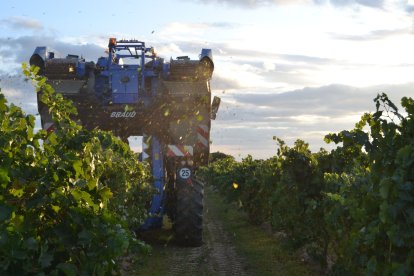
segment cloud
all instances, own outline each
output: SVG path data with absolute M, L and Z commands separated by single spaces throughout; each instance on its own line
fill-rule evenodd
M 309 55 L 298 55 L 275 52 L 271 53 L 255 49 L 235 49 L 224 43 L 195 41 L 189 42 L 182 39 L 173 41 L 155 41 L 156 50 L 162 49 L 161 53 L 170 55 L 173 51 L 196 57 L 202 48 L 212 48 L 216 69 L 211 85 L 214 94 L 222 97 L 222 104 L 212 129 L 213 149 L 228 150 L 227 152 L 236 155 L 244 156 L 249 153 L 255 153 L 256 158 L 266 158 L 276 153 L 276 143 L 271 139 L 276 135 L 290 143 L 300 137 L 310 143 L 312 149 L 317 150 L 321 147 L 326 147 L 323 141 L 323 136 L 328 133 L 352 128 L 362 113 L 375 110 L 375 106 L 372 100 L 378 92 L 385 91 L 389 93 L 391 99 L 397 103 L 401 97 L 411 95 L 414 83 L 394 86 L 380 86 L 361 88 L 337 84 L 318 87 L 309 87 L 301 89 L 269 89 L 265 86 L 249 87 L 242 82 L 246 79 L 241 73 L 248 71 L 270 85 L 279 85 L 278 82 L 284 82 L 296 85 L 295 87 L 316 86 L 307 76 L 309 71 L 322 70 L 325 65 L 345 64 L 337 60 Z M 48 46 L 64 55 L 68 53 L 82 55 L 88 60 L 95 60 L 103 54 L 104 48 L 97 44 L 88 44 L 64 41 L 56 37 L 44 36 L 25 36 L 16 38 L 0 38 L 0 62 L 15 63 L 27 62 L 36 46 Z M 11 80 L 2 77 L 0 85 L 10 101 L 23 105 L 26 111 L 36 112 L 36 102 L 35 95 L 25 88 L 26 83 L 21 87 Z M 201 25 L 197 28 L 215 28 L 213 22 L 211 26 Z M 239 68 L 233 76 L 224 73 Z M 412 66 L 408 61 L 407 66 Z
M 98 45 L 94 44 L 76 44 L 64 42 L 49 36 L 24 36 L 15 38 L 5 38 L 0 37 L 0 64 L 7 65 L 0 68 L 0 84 L 1 92 L 5 95 L 9 102 L 20 106 L 28 113 L 33 114 L 37 114 L 37 104 L 36 95 L 30 82 L 25 81 L 21 73 L 21 63 L 25 62 L 28 63 L 33 52 L 37 46 L 46 46 L 51 50 L 55 51 L 58 55 L 65 56 L 68 54 L 73 54 L 82 55 L 88 60 L 96 61 L 98 57 L 104 54 L 104 49 Z
M 231 22 L 227 22 L 221 21 L 223 22 L 218 22 L 206 23 L 204 24 L 208 24 L 210 27 L 215 28 L 233 28 L 237 26 L 238 26 L 238 24 Z
M 211 42 L 207 44 L 201 42 L 175 41 L 175 46 L 184 52 L 199 52 L 201 48 L 205 48 L 207 47 L 213 49 L 213 55 L 231 59 L 234 64 L 249 64 L 253 66 L 260 67 L 263 65 L 263 59 L 264 57 L 266 62 L 275 62 L 278 60 L 283 64 L 312 65 L 327 65 L 337 63 L 338 60 L 316 56 L 293 54 L 289 54 L 274 52 L 262 51 L 249 48 L 244 49 L 231 47 L 229 44 L 223 43 Z
M 276 153 L 276 145 L 271 137 L 276 136 L 284 140 L 291 146 L 296 139 L 302 139 L 309 143 L 312 150 L 316 151 L 323 147 L 329 149 L 334 145 L 328 145 L 322 140 L 326 134 L 352 128 L 364 112 L 375 112 L 375 104 L 373 100 L 379 92 L 386 92 L 391 100 L 398 106 L 402 97 L 412 95 L 413 83 L 398 85 L 382 85 L 360 88 L 342 85 L 332 85 L 294 90 L 276 94 L 274 93 L 260 94 L 243 91 L 233 94 L 217 95 L 222 97 L 222 103 L 212 127 L 212 150 L 221 150 L 240 157 L 252 154 L 257 158 L 268 158 Z
M 384 5 L 384 0 L 185 0 L 190 1 L 207 4 L 225 4 L 231 6 L 238 6 L 244 8 L 256 8 L 270 6 L 293 4 L 316 4 L 320 5 L 329 3 L 330 5 L 341 7 L 345 6 L 358 5 L 370 7 L 375 8 L 382 8 Z
M 316 0 L 313 2 L 319 3 L 324 2 L 328 2 L 333 5 L 336 6 L 345 6 L 358 4 L 359 5 L 371 7 L 376 8 L 382 8 L 384 5 L 384 0 L 330 0 L 326 1 Z
M 353 34 L 350 35 L 346 34 L 330 34 L 331 38 L 341 40 L 362 41 L 368 41 L 385 39 L 391 37 L 410 34 L 412 35 L 413 34 L 413 30 L 410 26 L 409 28 L 389 29 L 374 30 L 365 34 L 357 34 L 359 35 Z
M 298 84 L 315 85 L 314 80 L 309 75 L 308 71 L 318 71 L 321 65 L 328 64 L 334 64 L 334 60 L 327 64 L 325 61 L 320 63 L 316 62 L 312 62 L 306 59 L 299 60 L 292 60 L 286 55 L 279 55 L 275 54 L 274 56 L 267 56 L 265 61 L 252 60 L 246 60 L 238 59 L 232 62 L 234 65 L 239 66 L 242 71 L 251 73 L 258 76 L 266 83 L 275 85 L 276 84 L 284 83 L 289 84 Z M 263 55 L 260 57 L 264 57 L 267 55 Z
M 222 4 L 226 4 L 234 6 L 247 7 L 251 7 L 249 8 L 256 7 L 268 6 L 270 5 L 283 4 L 300 3 L 307 2 L 309 1 L 293 0 L 196 0 L 194 1 L 199 2 L 207 4 L 217 4 L 215 3 Z
M 266 61 L 270 61 L 279 60 L 291 63 L 302 64 L 310 64 L 319 65 L 330 64 L 337 61 L 332 59 L 315 56 L 292 54 L 287 54 L 283 53 L 262 51 L 248 48 L 246 49 L 234 48 L 227 44 L 221 43 L 212 43 L 208 45 L 214 49 L 218 50 L 213 54 L 225 57 L 232 57 L 233 61 L 239 63 L 245 63 L 248 61 L 256 61 L 256 64 L 262 64 L 264 61 L 258 61 L 258 58 L 266 58 Z M 202 44 L 194 44 L 192 48 L 202 46 Z M 182 46 L 185 47 L 185 45 Z
M 13 75 L 1 73 L 0 76 L 0 83 L 1 93 L 5 95 L 8 102 L 16 105 L 21 107 L 26 113 L 33 114 L 37 114 L 37 105 L 36 94 L 34 88 L 31 83 L 25 80 L 22 74 L 18 75 Z
M 177 22 L 171 22 L 165 25 L 164 28 L 168 31 L 177 30 L 185 29 L 183 30 L 191 29 L 198 30 L 202 29 L 217 28 L 233 28 L 237 26 L 238 26 L 238 24 L 231 22 L 223 21 L 219 21 L 217 22 L 207 22 L 197 23 L 191 22 L 193 23 Z
M 209 22 L 180 22 L 174 21 L 164 25 L 162 29 L 158 32 L 162 36 L 172 36 L 176 37 L 183 34 L 190 35 L 193 41 L 195 37 L 204 37 L 204 35 L 207 31 L 211 31 L 213 29 L 232 29 L 239 25 L 235 23 L 225 21 Z
M 329 64 L 336 61 L 336 60 L 315 56 L 301 55 L 288 54 L 271 52 L 261 51 L 249 49 L 241 49 L 233 48 L 225 44 L 212 44 L 211 46 L 221 50 L 216 55 L 231 56 L 234 58 L 238 57 L 236 62 L 243 63 L 247 60 L 246 57 L 249 57 L 249 60 L 257 60 L 257 58 L 261 58 L 266 57 L 267 61 L 276 59 L 298 64 L 306 64 L 304 63 L 313 64 L 319 64 L 317 65 Z M 261 61 L 256 61 L 257 63 L 261 63 Z
M 413 2 L 409 0 L 407 4 L 405 6 L 405 10 L 407 13 L 411 13 L 414 12 L 414 2 Z
M 240 89 L 241 87 L 238 81 L 233 79 L 230 79 L 219 76 L 215 76 L 212 78 L 211 85 L 212 89 L 219 90 L 227 90 Z
M 387 92 L 393 100 L 398 103 L 401 98 L 410 94 L 414 83 L 403 85 L 388 85 L 359 88 L 343 85 L 331 85 L 311 88 L 309 87 L 292 91 L 276 94 L 241 93 L 232 95 L 238 104 L 247 104 L 256 106 L 260 106 L 265 113 L 265 117 L 273 116 L 274 117 L 281 117 L 303 115 L 332 116 L 345 116 L 351 114 L 362 113 L 373 110 L 374 105 L 372 100 L 379 92 Z
M 335 64 L 344 64 L 344 62 L 339 62 L 338 60 L 325 58 L 314 56 L 288 54 L 246 49 L 236 49 L 223 44 L 213 44 L 208 46 L 213 49 L 213 56 L 217 57 L 216 61 L 217 65 L 217 72 L 223 74 L 228 79 L 239 79 L 239 86 L 261 85 L 264 89 L 288 86 L 295 87 L 302 87 L 306 85 L 320 85 L 310 76 L 309 72 L 317 72 L 323 69 L 323 66 L 329 66 Z M 200 49 L 201 45 L 189 48 L 183 44 L 182 49 L 187 50 Z M 220 71 L 220 68 L 228 68 L 232 68 Z
M 84 56 L 88 60 L 96 61 L 98 57 L 104 54 L 104 48 L 95 44 L 75 44 L 64 42 L 50 36 L 23 36 L 15 38 L 0 38 L 0 57 L 7 57 L 7 62 L 10 63 L 19 64 L 23 62 L 28 62 L 33 52 L 37 46 L 47 46 L 50 50 L 55 51 L 58 56 L 65 56 L 68 54 L 75 54 Z
M 13 16 L 8 18 L 1 20 L 0 21 L 1 24 L 15 30 L 31 30 L 38 31 L 43 29 L 43 27 L 41 23 L 37 20 L 25 17 L 19 16 Z

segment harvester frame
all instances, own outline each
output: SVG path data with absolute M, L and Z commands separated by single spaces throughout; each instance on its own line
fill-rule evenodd
M 193 60 L 185 56 L 166 62 L 156 55 L 154 48 L 145 46 L 145 42 L 134 40 L 118 40 L 110 37 L 108 45 L 107 55 L 98 59 L 97 63 L 85 61 L 81 56 L 69 55 L 64 58 L 56 58 L 54 53 L 44 46 L 36 48 L 30 59 L 30 64 L 40 67 L 39 73 L 47 77 L 47 82 L 66 98 L 71 99 L 78 111 L 78 119 L 82 125 L 88 129 L 98 128 L 111 131 L 127 143 L 130 136 L 143 136 L 141 160 L 149 162 L 157 194 L 153 196 L 149 211 L 150 215 L 140 229 L 148 229 L 161 226 L 163 216 L 168 215 L 173 222 L 177 239 L 183 243 L 196 246 L 202 244 L 203 187 L 203 183 L 194 177 L 195 171 L 201 166 L 207 165 L 209 156 L 211 119 L 215 119 L 220 101 L 216 96 L 212 102 L 211 95 L 210 82 L 214 68 L 211 49 L 202 49 L 199 59 Z M 48 109 L 38 97 L 38 107 L 43 128 L 52 132 L 53 124 Z

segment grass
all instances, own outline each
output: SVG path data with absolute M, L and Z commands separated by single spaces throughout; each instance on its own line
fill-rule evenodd
M 225 228 L 233 237 L 237 250 L 245 259 L 247 263 L 247 267 L 257 275 L 319 275 L 310 266 L 301 261 L 299 255 L 284 245 L 283 241 L 259 226 L 255 226 L 248 223 L 246 214 L 240 211 L 235 205 L 224 202 L 224 198 L 217 193 L 213 192 L 209 186 L 206 190 L 209 209 L 215 209 L 214 211 L 222 222 Z
M 122 275 L 149 275 L 153 276 L 164 275 L 168 275 L 169 268 L 168 259 L 171 252 L 168 247 L 169 238 L 172 234 L 171 230 L 158 229 L 160 230 L 152 230 L 144 234 L 139 238 L 143 238 L 147 243 L 151 245 L 152 249 L 150 253 L 146 254 L 141 254 L 135 258 L 135 262 L 132 264 L 130 269 L 125 271 Z
M 206 187 L 205 192 L 205 206 L 209 218 L 215 218 L 221 221 L 225 230 L 229 232 L 236 247 L 237 252 L 246 262 L 245 266 L 247 270 L 255 275 L 320 275 L 311 266 L 301 261 L 298 253 L 287 247 L 281 238 L 276 237 L 268 231 L 259 226 L 255 226 L 248 223 L 246 214 L 240 211 L 236 205 L 225 202 L 223 197 L 217 193 L 213 191 L 211 187 Z M 169 274 L 169 259 L 177 248 L 176 246 L 171 244 L 170 236 L 174 233 L 170 230 L 159 229 L 161 230 L 154 230 L 146 234 L 144 238 L 153 248 L 151 253 L 146 256 L 141 256 L 124 275 L 150 275 L 152 276 Z M 205 231 L 205 235 L 210 234 Z

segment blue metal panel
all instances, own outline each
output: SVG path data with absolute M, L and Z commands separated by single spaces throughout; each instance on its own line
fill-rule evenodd
M 35 51 L 34 51 L 33 55 L 37 55 L 44 61 L 45 61 L 47 57 L 47 55 L 46 57 L 47 48 L 43 46 L 41 47 L 36 47 Z
M 141 229 L 146 229 L 160 227 L 162 226 L 162 217 L 164 214 L 163 204 L 164 200 L 164 193 L 165 177 L 164 172 L 165 172 L 163 160 L 164 160 L 163 151 L 164 153 L 163 146 L 157 138 L 153 136 L 151 139 L 151 157 L 150 155 L 151 162 L 152 174 L 154 178 L 154 187 L 158 190 L 158 194 L 154 195 L 152 201 L 149 213 L 152 217 L 148 218 L 144 224 Z M 152 78 L 152 86 L 151 93 L 150 97 L 155 96 L 158 90 L 158 81 L 156 78 Z M 144 66 L 141 68 L 145 68 Z
M 146 48 L 144 42 L 133 40 L 124 40 L 116 41 L 111 39 L 109 46 L 109 54 L 105 65 L 105 69 L 102 73 L 109 72 L 109 84 L 111 95 L 111 102 L 115 104 L 120 104 L 137 103 L 139 100 L 144 102 L 147 106 L 149 99 L 144 90 L 146 80 L 149 78 L 154 78 L 158 76 L 158 73 L 154 72 L 154 67 L 150 67 L 146 65 L 146 61 L 151 60 L 155 63 L 155 56 L 151 48 Z
M 208 57 L 211 60 L 213 60 L 212 51 L 211 49 L 207 49 L 203 48 L 200 55 L 200 60 L 204 58 L 204 57 Z
M 141 228 L 145 230 L 146 229 L 160 227 L 162 226 L 162 217 L 164 213 L 163 205 L 164 195 L 164 183 L 165 181 L 164 176 L 164 172 L 163 155 L 162 146 L 157 138 L 152 137 L 151 145 L 152 149 L 151 152 L 152 156 L 150 156 L 152 162 L 151 167 L 154 180 L 154 187 L 157 189 L 158 193 L 153 196 L 149 213 L 150 217 L 149 217 Z
M 104 68 L 106 66 L 107 62 L 107 58 L 105 57 L 100 57 L 97 62 L 97 67 L 102 68 Z
M 103 102 L 112 101 L 109 91 L 109 84 L 108 77 L 102 74 L 100 75 L 98 75 L 95 79 L 95 93 L 99 100 L 100 98 Z
M 162 71 L 162 75 L 163 77 L 167 77 L 169 73 L 170 69 L 170 64 L 168 63 L 164 63 L 163 66 Z
M 122 69 L 118 70 L 111 70 L 111 79 L 112 99 L 113 103 L 119 104 L 126 103 L 137 103 L 139 95 L 138 90 L 139 92 L 138 79 L 139 79 L 137 71 L 132 69 Z
M 84 77 L 86 73 L 86 69 L 85 62 L 79 62 L 77 63 L 76 74 L 78 78 L 82 78 Z

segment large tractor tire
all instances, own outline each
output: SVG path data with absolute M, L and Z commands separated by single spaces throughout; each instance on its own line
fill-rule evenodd
M 177 177 L 176 194 L 176 214 L 174 226 L 177 241 L 181 244 L 188 246 L 198 246 L 202 245 L 203 208 L 203 204 L 204 186 L 202 182 L 194 178 L 190 178 L 186 180 Z

